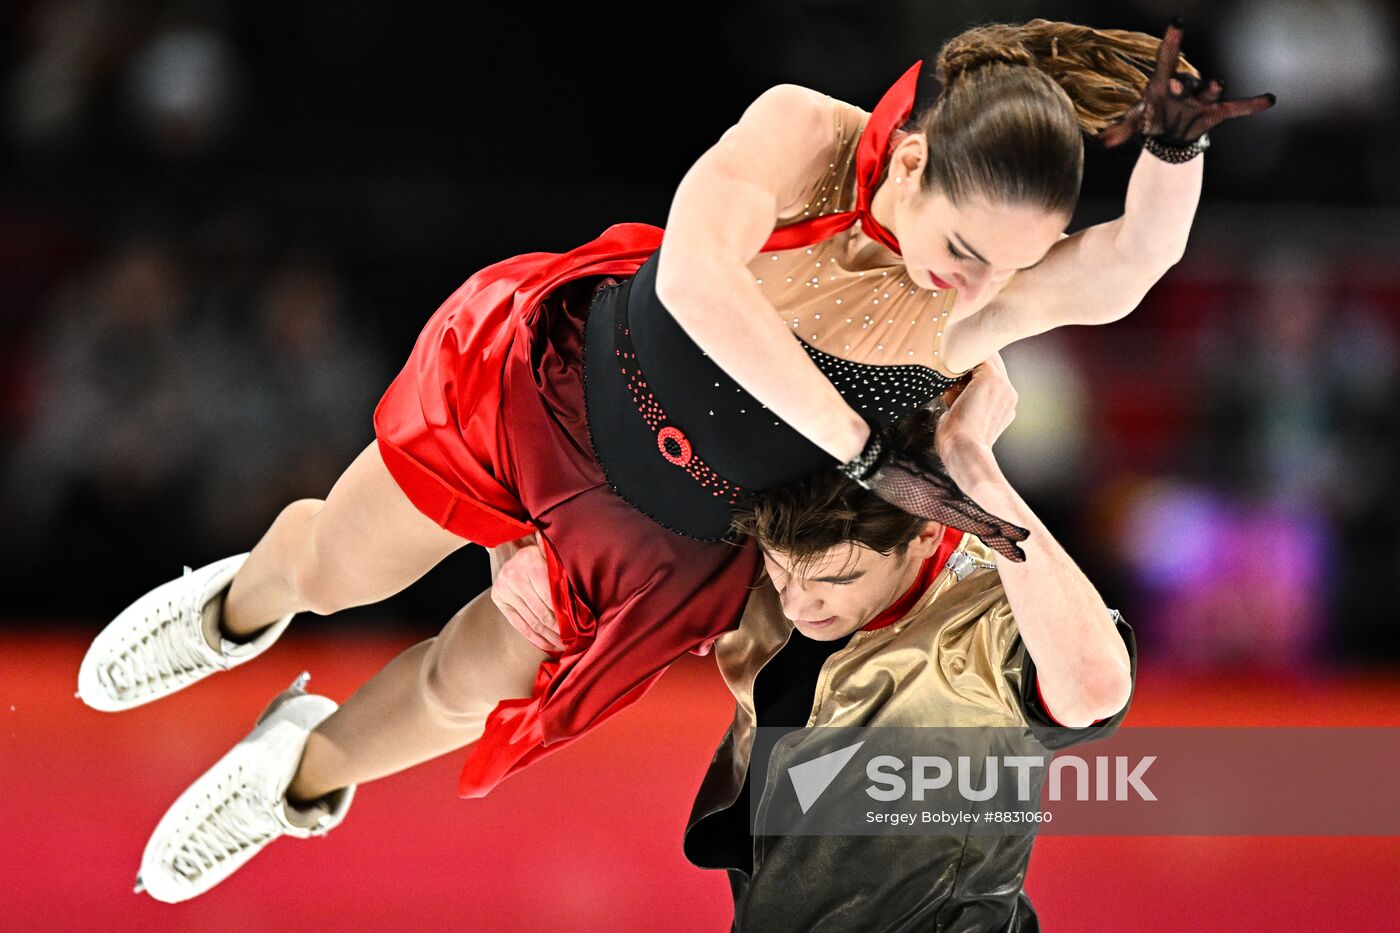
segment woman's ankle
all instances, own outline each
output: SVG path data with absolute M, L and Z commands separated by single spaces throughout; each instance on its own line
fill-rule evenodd
M 277 619 L 249 622 L 243 618 L 243 614 L 237 611 L 239 604 L 229 604 L 228 597 L 232 590 L 232 584 L 205 606 L 205 635 L 211 646 L 217 648 L 217 639 L 222 638 L 237 644 L 252 641 L 265 630 L 276 623 Z
M 285 798 L 290 806 L 303 810 L 313 808 L 324 801 L 326 797 L 339 789 L 341 785 L 329 786 L 322 776 L 318 776 L 315 772 L 316 758 L 327 750 L 325 741 L 314 729 L 309 735 L 296 771 L 285 793 Z

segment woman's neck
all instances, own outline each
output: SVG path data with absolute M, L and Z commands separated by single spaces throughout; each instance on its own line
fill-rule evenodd
M 841 234 L 842 267 L 853 270 L 866 270 L 903 264 L 902 257 L 876 240 L 867 235 L 859 222 Z M 892 226 L 894 211 L 892 185 L 882 180 L 872 198 L 870 211 L 877 223 L 897 239 L 898 235 Z

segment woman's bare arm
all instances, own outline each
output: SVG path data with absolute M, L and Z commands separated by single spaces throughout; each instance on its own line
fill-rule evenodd
M 1016 276 L 986 307 L 950 324 L 945 337 L 944 360 L 955 370 L 976 364 L 1016 340 L 1066 324 L 1099 324 L 1117 320 L 1134 309 L 1154 283 L 1182 257 L 1200 197 L 1204 158 L 1198 157 L 1173 165 L 1143 151 L 1131 177 L 1123 216 L 1112 222 L 1091 227 L 1054 245 L 1042 263 Z M 1174 18 L 1158 48 L 1156 64 L 1139 102 L 1126 110 L 1119 121 L 1099 132 L 1097 139 L 1111 149 L 1138 135 L 1178 148 L 1195 142 L 1223 121 L 1253 115 L 1274 106 L 1274 94 L 1223 100 L 1224 82 L 1214 79 L 1207 81 L 1181 70 L 1182 24 Z
M 762 94 L 683 177 L 671 207 L 657 272 L 657 296 L 689 336 L 748 393 L 822 449 L 843 463 L 859 455 L 870 429 L 811 360 L 752 277 L 747 266 L 769 237 L 777 219 L 787 213 L 806 185 L 826 171 L 836 143 L 831 100 L 824 94 L 793 85 L 779 85 Z
M 1181 164 L 1169 164 L 1143 151 L 1131 177 L 1123 217 L 1090 227 L 1057 242 L 1038 266 L 1017 273 L 982 310 L 954 320 L 944 337 L 943 357 L 951 372 L 962 372 L 1016 341 L 1066 324 L 1101 324 L 1118 320 L 1136 308 L 1148 291 L 1183 255 L 1200 197 L 1203 156 Z

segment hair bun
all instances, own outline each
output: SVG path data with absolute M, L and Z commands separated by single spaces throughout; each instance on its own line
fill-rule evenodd
M 1040 64 L 1035 55 L 1023 44 L 1020 28 L 1005 24 L 992 24 L 967 31 L 943 47 L 936 62 L 937 75 L 944 88 L 951 86 L 961 75 L 986 65 L 998 63 L 1038 68 Z
M 1023 65 L 1039 71 L 1064 90 L 1085 133 L 1094 134 L 1117 120 L 1140 99 L 1155 68 L 1161 40 L 1146 34 L 1122 30 L 1098 29 L 1071 23 L 1036 19 L 1020 24 L 995 23 L 973 27 L 945 42 L 938 55 L 935 66 L 945 93 L 964 76 L 989 64 Z M 1182 56 L 1177 69 L 1199 79 L 1199 71 Z M 992 96 L 997 92 L 990 85 L 981 91 Z

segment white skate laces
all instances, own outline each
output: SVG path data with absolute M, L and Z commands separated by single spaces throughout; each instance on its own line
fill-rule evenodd
M 98 681 L 117 699 L 130 699 L 137 690 L 168 682 L 193 682 L 193 675 L 226 669 L 228 665 L 224 656 L 210 649 L 203 635 L 202 607 L 197 604 L 197 589 L 188 585 L 194 570 L 186 564 L 181 582 L 187 584 L 172 592 L 172 598 L 154 605 L 150 627 L 110 661 L 95 668 Z
M 306 811 L 290 812 L 286 792 L 299 766 L 310 732 L 338 707 L 328 698 L 305 693 L 306 673 L 275 698 L 258 721 L 254 730 L 193 784 L 175 802 L 160 821 L 146 847 L 134 890 L 171 904 L 203 894 L 232 874 L 269 843 L 283 835 L 306 838 L 323 836 L 342 821 L 354 795 L 354 785 L 333 792 Z
M 285 812 L 286 798 L 270 799 L 248 783 L 242 768 L 238 767 L 223 776 L 223 780 L 205 794 L 204 820 L 190 828 L 170 863 L 171 869 L 191 885 L 197 885 L 212 870 L 249 849 L 258 850 L 282 834 L 310 837 L 329 830 L 331 821 L 330 808 L 324 804 L 317 805 L 318 818 L 308 826 L 290 819 Z
M 204 612 L 212 600 L 222 599 L 248 555 L 241 553 L 194 570 L 185 565 L 183 575 L 151 590 L 120 613 L 94 640 L 80 666 L 78 697 L 93 708 L 109 712 L 127 709 L 167 696 L 219 671 L 228 670 L 254 658 L 271 646 L 290 623 L 293 613 L 281 618 L 248 641 L 236 643 L 220 636 L 216 627 L 206 639 Z
M 280 825 L 271 814 L 271 807 L 244 783 L 235 787 L 221 786 L 212 789 L 211 793 L 223 799 L 219 805 L 207 808 L 202 822 L 190 829 L 179 850 L 171 859 L 171 869 L 193 886 L 211 869 L 228 858 L 254 846 L 260 847 L 280 834 Z M 241 778 L 241 769 L 233 777 Z

